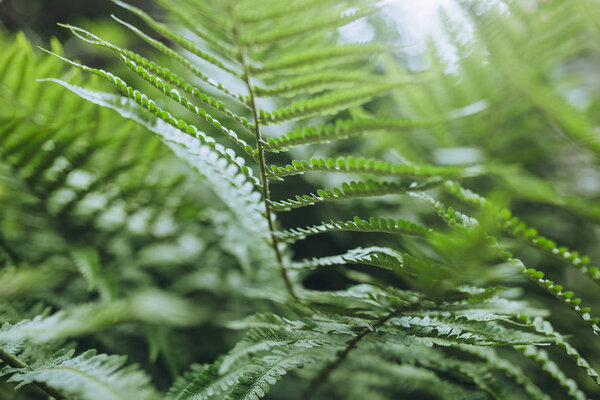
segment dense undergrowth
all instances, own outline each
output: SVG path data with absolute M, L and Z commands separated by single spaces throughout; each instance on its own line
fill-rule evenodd
M 435 49 L 416 58 L 405 44 L 387 5 L 367 0 L 234 1 L 158 0 L 162 11 L 153 16 L 125 3 L 114 20 L 128 40 L 134 36 L 146 44 L 132 51 L 104 38 L 102 33 L 64 24 L 76 39 L 112 60 L 100 68 L 71 59 L 54 40 L 44 52 L 33 48 L 24 35 L 3 35 L 0 68 L 0 317 L 1 398 L 13 399 L 251 399 L 489 399 L 586 399 L 600 396 L 598 368 L 598 223 L 600 219 L 598 155 L 600 6 L 595 0 L 493 3 L 463 0 L 459 6 L 473 36 L 466 40 L 453 18 L 445 18 L 447 35 L 458 58 L 453 72 Z M 369 27 L 369 37 L 349 44 L 343 25 Z

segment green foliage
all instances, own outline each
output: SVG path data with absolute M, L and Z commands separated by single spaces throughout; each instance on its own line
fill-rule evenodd
M 160 20 L 120 0 L 124 16 L 114 17 L 126 36 L 138 36 L 147 46 L 129 50 L 74 25 L 61 25 L 89 46 L 109 50 L 117 62 L 102 70 L 68 58 L 54 40 L 46 54 L 34 50 L 21 34 L 0 54 L 0 374 L 6 378 L 0 390 L 20 398 L 90 399 L 257 400 L 261 398 L 386 399 L 510 399 L 591 398 L 600 394 L 596 345 L 600 330 L 597 316 L 599 272 L 590 259 L 597 256 L 598 191 L 580 186 L 582 171 L 597 179 L 599 93 L 589 86 L 585 106 L 569 105 L 567 89 L 588 84 L 576 65 L 597 65 L 600 7 L 594 0 L 538 2 L 535 11 L 515 1 L 496 7 L 469 0 L 459 3 L 465 21 L 472 25 L 472 40 L 462 41 L 447 16 L 446 33 L 459 57 L 455 73 L 443 73 L 446 65 L 431 48 L 426 72 L 413 69 L 414 56 L 395 44 L 402 42 L 385 4 L 364 0 L 236 1 L 160 0 Z M 351 23 L 368 25 L 375 36 L 367 43 L 346 43 L 342 28 Z
M 6 373 L 15 373 L 9 378 L 9 382 L 20 382 L 17 386 L 35 382 L 42 382 L 71 397 L 91 400 L 108 399 L 115 400 L 135 398 L 144 399 L 155 399 L 159 398 L 155 390 L 148 386 L 149 377 L 142 372 L 130 367 L 122 368 L 125 362 L 125 358 L 121 356 L 108 356 L 104 354 L 96 354 L 94 350 L 90 350 L 74 358 L 72 351 L 63 355 L 57 356 L 41 364 L 15 370 L 7 370 Z

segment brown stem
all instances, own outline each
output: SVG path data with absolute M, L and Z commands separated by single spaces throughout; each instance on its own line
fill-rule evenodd
M 287 289 L 292 297 L 297 298 L 290 279 L 284 267 L 282 255 L 279 246 L 279 242 L 275 235 L 275 225 L 273 219 L 273 214 L 270 202 L 270 193 L 269 182 L 266 171 L 265 153 L 260 129 L 260 125 L 254 90 L 250 80 L 249 70 L 247 60 L 246 48 L 241 44 L 238 27 L 234 20 L 233 34 L 236 44 L 240 51 L 239 60 L 241 62 L 243 70 L 243 80 L 248 90 L 250 99 L 250 108 L 251 106 L 254 122 L 254 133 L 256 138 L 260 176 L 262 188 L 262 195 L 265 207 L 266 217 L 269 227 L 271 243 L 275 253 L 279 269 Z M 235 11 L 231 10 L 232 15 L 235 15 Z
M 16 357 L 0 348 L 0 360 L 1 360 L 8 365 L 14 368 L 26 368 L 29 366 L 27 364 Z M 67 397 L 63 395 L 59 392 L 53 388 L 49 386 L 44 383 L 38 382 L 33 382 L 33 386 L 34 385 L 49 396 L 57 400 L 67 400 Z
M 357 345 L 362 339 L 370 333 L 375 331 L 393 317 L 398 315 L 402 311 L 406 311 L 417 305 L 415 304 L 402 310 L 396 310 L 382 317 L 373 324 L 370 328 L 366 328 L 358 335 L 348 342 L 345 348 L 338 353 L 336 359 L 324 367 L 316 377 L 312 379 L 306 390 L 301 394 L 300 399 L 305 400 L 310 400 L 315 394 L 317 390 L 329 377 L 334 370 L 338 368 L 341 363 L 346 359 L 348 355 Z
M 314 396 L 318 389 L 327 379 L 336 368 L 348 357 L 348 353 L 350 353 L 362 339 L 370 333 L 376 331 L 393 317 L 401 315 L 401 313 L 413 310 L 417 308 L 421 305 L 421 301 L 417 301 L 406 305 L 405 307 L 397 309 L 380 318 L 369 328 L 363 329 L 361 333 L 350 341 L 343 350 L 339 352 L 335 360 L 326 365 L 316 377 L 315 376 L 306 389 L 299 398 L 303 400 L 309 400 Z

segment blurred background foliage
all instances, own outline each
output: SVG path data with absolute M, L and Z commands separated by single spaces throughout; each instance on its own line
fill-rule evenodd
M 97 24 L 103 24 L 107 22 L 111 14 L 115 12 L 120 8 L 111 2 L 100 0 L 79 1 L 75 0 L 3 0 L 0 4 L 0 18 L 6 28 L 12 31 L 24 31 L 31 40 L 38 43 L 46 43 L 50 37 L 56 37 L 63 40 L 69 39 L 69 35 L 57 26 L 57 22 L 75 22 L 80 23 L 93 22 Z M 130 3 L 146 9 L 152 8 L 152 3 L 142 0 L 135 0 Z
M 497 4 L 483 8 L 481 1 L 462 1 L 459 15 L 452 8 L 440 9 L 439 23 L 445 42 L 426 40 L 416 46 L 410 31 L 390 28 L 411 19 L 402 16 L 402 6 L 387 15 L 378 15 L 338 32 L 343 42 L 370 35 L 385 36 L 388 42 L 406 45 L 404 50 L 381 56 L 381 68 L 389 75 L 423 71 L 421 83 L 350 111 L 353 116 L 384 115 L 431 122 L 411 131 L 325 144 L 292 151 L 295 159 L 351 154 L 358 148 L 363 156 L 377 155 L 391 161 L 469 166 L 490 172 L 465 179 L 465 185 L 511 208 L 515 214 L 551 238 L 600 260 L 600 171 L 598 167 L 600 124 L 600 4 L 592 1 L 523 1 L 508 11 Z M 179 200 L 165 210 L 171 212 L 169 221 L 180 230 L 177 235 L 158 233 L 148 236 L 148 225 L 136 232 L 135 221 L 125 231 L 93 233 L 84 225 L 100 214 L 75 215 L 73 220 L 58 217 L 69 239 L 81 241 L 83 253 L 90 246 L 97 248 L 102 261 L 119 273 L 120 285 L 98 284 L 98 293 L 88 294 L 84 286 L 91 283 L 85 280 L 63 293 L 65 302 L 77 292 L 82 301 L 127 292 L 127 278 L 136 282 L 142 273 L 149 287 L 162 288 L 204 303 L 207 315 L 221 308 L 240 316 L 261 306 L 229 297 L 236 307 L 226 307 L 223 299 L 211 292 L 209 276 L 234 290 L 241 281 L 240 273 L 249 259 L 247 249 L 227 247 L 235 233 L 224 213 L 202 220 L 201 225 L 189 224 L 189 216 L 202 216 L 202 209 L 215 206 L 200 181 L 175 159 L 147 137 L 141 128 L 114 122 L 71 98 L 72 108 L 80 110 L 99 132 L 99 140 L 118 130 L 123 141 L 102 148 L 97 159 L 82 169 L 81 180 L 87 179 L 85 173 L 96 175 L 108 163 L 129 163 L 137 155 L 148 152 L 159 161 L 139 174 L 165 173 L 163 182 L 155 178 L 156 186 L 137 191 L 130 188 L 130 179 L 93 188 L 110 196 L 112 185 L 131 190 L 131 219 L 145 208 L 157 208 L 175 190 Z M 125 69 L 110 54 L 81 43 L 55 22 L 66 22 L 103 34 L 103 38 L 124 47 L 143 50 L 145 45 L 109 18 L 120 9 L 105 0 L 5 0 L 0 3 L 0 20 L 10 32 L 22 31 L 34 43 L 48 48 L 51 37 L 57 37 L 70 57 L 100 67 L 109 65 L 116 73 Z M 85 346 L 117 353 L 129 347 L 129 356 L 153 373 L 160 387 L 169 386 L 165 370 L 175 377 L 191 361 L 211 361 L 234 343 L 234 335 L 214 324 L 209 332 L 212 348 L 192 346 L 175 361 L 159 350 L 172 341 L 190 341 L 197 329 L 207 336 L 207 325 L 187 327 L 184 335 L 146 327 L 146 332 L 135 331 L 135 325 L 120 326 L 121 335 L 88 337 Z M 281 215 L 283 226 L 298 226 L 374 212 L 387 217 L 431 218 L 417 202 L 398 203 L 398 198 L 388 198 L 374 202 L 348 201 Z M 515 243 L 514 250 L 527 264 L 544 270 L 551 279 L 567 284 L 593 308 L 600 309 L 600 296 L 595 286 L 556 259 Z M 40 222 L 34 219 L 12 224 L 5 207 L 3 214 L 4 239 L 16 248 L 14 258 L 26 252 L 27 237 L 35 232 L 36 241 L 57 250 L 55 232 L 39 231 Z M 312 238 L 294 245 L 296 259 L 336 254 L 356 245 L 369 246 L 352 235 Z M 341 268 L 315 273 L 304 281 L 310 289 L 341 289 L 347 287 L 353 271 L 363 271 L 362 267 Z M 531 286 L 532 300 L 554 311 L 550 319 L 559 330 L 568 331 L 582 323 L 547 294 Z M 599 368 L 600 353 L 596 336 L 582 327 L 571 342 Z M 43 189 L 34 202 L 11 196 L 12 218 L 22 212 L 23 204 L 46 207 Z M 306 190 L 336 184 L 335 179 L 321 176 L 289 184 L 306 185 Z M 591 393 L 599 394 L 591 382 L 572 365 L 566 374 L 580 378 L 578 382 Z M 28 254 L 27 263 L 50 260 L 50 265 L 61 265 L 61 256 L 42 254 Z M 176 249 L 178 256 L 189 250 L 189 257 L 163 261 L 152 257 L 165 249 Z M 182 263 L 186 272 L 176 280 L 161 266 Z M 207 266 L 201 277 L 192 266 L 201 257 Z M 157 10 L 146 1 L 129 1 L 154 14 Z M 121 266 L 141 255 L 147 255 L 131 268 L 122 270 Z M 508 276 L 496 265 L 504 283 L 523 278 Z M 13 35 L 2 34 L 2 47 L 8 47 Z M 44 298 L 59 309 L 62 297 Z M 59 287 L 64 276 L 58 273 L 53 284 Z M 140 335 L 148 342 L 142 344 L 131 338 Z M 124 142 L 133 143 L 128 151 L 121 151 Z M 38 109 L 41 115 L 51 114 L 53 109 Z M 458 249 L 462 256 L 477 249 Z M 41 116 L 31 123 L 45 126 Z M 6 180 L 1 183 L 5 188 L 16 183 Z M 2 116 L 11 115 L 2 104 Z M 393 277 L 383 277 L 402 287 Z M 405 246 L 419 246 L 407 239 Z
M 23 31 L 31 42 L 40 46 L 46 46 L 51 38 L 56 38 L 60 40 L 67 53 L 73 55 L 82 60 L 103 64 L 108 62 L 108 53 L 93 51 L 74 38 L 64 29 L 59 27 L 57 23 L 69 23 L 88 28 L 100 29 L 107 38 L 134 47 L 139 43 L 136 38 L 126 34 L 112 23 L 110 16 L 119 11 L 119 7 L 110 1 L 98 0 L 83 1 L 75 0 L 2 0 L 0 4 L 0 20 L 6 29 L 13 32 Z M 141 0 L 135 0 L 130 3 L 150 11 L 156 10 L 152 2 Z

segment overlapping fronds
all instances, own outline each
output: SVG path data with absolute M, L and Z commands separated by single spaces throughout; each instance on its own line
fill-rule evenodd
M 444 65 L 433 55 L 429 72 L 420 72 L 412 53 L 403 51 L 388 2 L 361 0 L 238 1 L 159 0 L 160 12 L 154 13 L 114 0 L 123 9 L 113 22 L 145 45 L 131 50 L 77 26 L 61 25 L 88 46 L 108 49 L 119 66 L 107 71 L 64 56 L 56 44 L 45 55 L 43 71 L 32 77 L 31 53 L 22 37 L 0 60 L 1 90 L 25 103 L 0 116 L 0 152 L 13 181 L 31 197 L 11 195 L 10 221 L 19 221 L 26 212 L 18 203 L 27 200 L 43 217 L 48 239 L 29 253 L 22 228 L 0 232 L 0 249 L 7 266 L 0 271 L 0 314 L 9 322 L 0 331 L 0 354 L 12 382 L 33 383 L 54 398 L 155 398 L 144 374 L 124 366 L 123 358 L 88 353 L 17 359 L 31 346 L 51 345 L 60 348 L 65 338 L 95 340 L 112 347 L 99 331 L 114 330 L 125 336 L 140 336 L 127 327 L 141 327 L 153 363 L 159 357 L 175 382 L 165 397 L 169 400 L 291 398 L 470 398 L 551 399 L 566 395 L 579 399 L 599 392 L 594 349 L 576 349 L 564 339 L 570 334 L 600 335 L 599 320 L 574 292 L 591 303 L 596 300 L 579 278 L 600 282 L 600 271 L 575 241 L 564 247 L 551 238 L 585 227 L 587 236 L 581 245 L 587 253 L 597 238 L 593 225 L 536 210 L 530 203 L 545 196 L 520 192 L 516 170 L 552 193 L 577 192 L 565 177 L 553 188 L 553 177 L 582 166 L 599 177 L 596 166 L 569 155 L 575 151 L 596 158 L 599 149 L 593 113 L 569 104 L 561 90 L 569 81 L 559 77 L 574 59 L 587 61 L 599 31 L 584 7 L 563 1 L 539 3 L 539 15 L 517 4 L 479 9 L 473 1 L 461 2 L 461 14 L 474 32 L 471 46 L 459 38 L 449 22 L 445 28 L 458 57 L 456 74 L 443 74 Z M 557 210 L 594 215 L 594 196 L 566 196 L 547 202 Z M 349 25 L 367 27 L 363 38 L 352 41 L 345 32 Z M 216 333 L 223 336 L 217 349 L 205 353 L 199 350 Z M 201 185 L 173 159 L 173 154 L 199 174 Z M 223 329 L 247 331 L 234 345 Z M 586 0 L 590 15 L 600 15 L 598 4 Z M 114 133 L 119 116 L 133 123 Z M 563 262 L 567 268 L 554 269 L 548 260 Z M 148 141 L 130 132 L 149 131 Z M 189 196 L 180 195 L 190 184 L 196 188 Z M 61 292 L 62 282 L 78 284 Z M 535 210 L 530 223 L 523 210 Z M 537 377 L 545 370 L 549 386 Z
M 86 353 L 80 356 L 52 358 L 52 352 L 63 347 L 65 339 L 95 340 L 109 332 L 131 335 L 148 344 L 152 358 L 163 357 L 168 346 L 158 327 L 194 327 L 207 322 L 205 311 L 194 306 L 182 295 L 156 285 L 161 273 L 157 266 L 188 268 L 208 244 L 219 240 L 210 226 L 212 220 L 204 217 L 204 222 L 190 221 L 189 215 L 200 215 L 203 207 L 199 202 L 190 202 L 189 191 L 195 178 L 169 153 L 169 148 L 204 176 L 210 176 L 201 192 L 208 189 L 228 200 L 238 199 L 241 203 L 230 207 L 251 222 L 241 225 L 264 237 L 267 226 L 253 182 L 223 157 L 231 157 L 221 145 L 200 146 L 186 140 L 186 135 L 162 122 L 156 124 L 138 111 L 135 103 L 121 103 L 120 97 L 109 94 L 103 97 L 92 91 L 97 101 L 103 101 L 134 121 L 153 128 L 168 146 L 164 147 L 156 140 L 149 140 L 135 124 L 125 123 L 109 111 L 104 111 L 57 85 L 37 80 L 51 76 L 67 79 L 76 84 L 94 85 L 96 81 L 85 79 L 54 56 L 37 54 L 20 34 L 1 59 L 5 67 L 17 57 L 24 60 L 19 68 L 7 68 L 0 85 L 1 120 L 0 151 L 1 202 L 0 213 L 2 259 L 0 263 L 1 357 L 5 372 L 12 382 L 31 383 L 54 398 L 157 398 L 157 391 L 145 388 L 150 378 L 128 367 L 118 372 L 125 359 Z M 243 254 L 248 265 L 266 255 L 259 249 L 241 243 L 231 245 L 231 255 Z M 237 230 L 240 225 L 220 221 L 221 229 Z M 52 41 L 52 52 L 62 53 L 59 43 Z M 25 396 L 37 396 L 36 391 L 23 389 Z M 106 343 L 103 351 L 116 350 L 113 344 Z
M 4 374 L 11 374 L 9 381 L 18 383 L 17 387 L 34 382 L 43 383 L 59 390 L 66 395 L 87 400 L 98 400 L 102 399 L 119 400 L 134 398 L 147 400 L 160 398 L 157 392 L 149 383 L 150 377 L 132 365 L 124 367 L 126 359 L 122 356 L 109 356 L 105 354 L 97 354 L 92 349 L 77 356 L 71 351 L 28 367 L 5 369 Z

